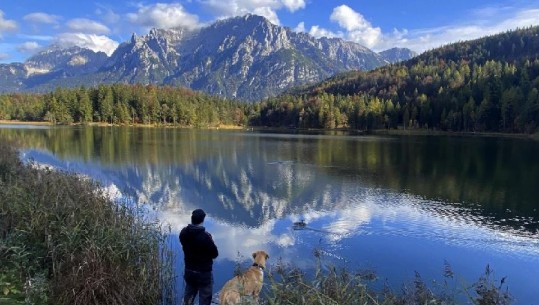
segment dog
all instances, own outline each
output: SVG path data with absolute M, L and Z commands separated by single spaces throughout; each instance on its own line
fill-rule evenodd
M 270 256 L 264 251 L 257 251 L 252 254 L 254 261 L 253 265 L 244 273 L 236 276 L 226 282 L 219 295 L 220 305 L 229 305 L 242 304 L 243 302 L 247 302 L 251 299 L 255 305 L 258 303 L 258 297 L 263 285 L 264 274 L 264 270 L 266 266 L 266 261 Z

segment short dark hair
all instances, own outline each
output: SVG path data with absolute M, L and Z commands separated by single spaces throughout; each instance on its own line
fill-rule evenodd
M 206 213 L 201 209 L 197 209 L 192 212 L 191 219 L 192 224 L 197 225 L 203 222 L 206 215 Z

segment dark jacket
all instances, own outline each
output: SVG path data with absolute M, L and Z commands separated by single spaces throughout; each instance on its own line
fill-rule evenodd
M 180 233 L 179 238 L 183 248 L 184 256 L 185 268 L 190 270 L 203 272 L 212 271 L 213 260 L 218 256 L 218 250 L 210 234 L 206 232 L 204 226 L 188 224 L 188 226 L 183 228 Z

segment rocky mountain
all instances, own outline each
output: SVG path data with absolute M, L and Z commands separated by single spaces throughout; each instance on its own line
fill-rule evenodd
M 37 89 L 37 91 L 43 91 L 49 88 L 55 88 L 54 83 L 58 86 L 65 86 L 60 80 L 73 80 L 86 75 L 90 75 L 97 72 L 103 65 L 108 57 L 104 52 L 95 52 L 91 50 L 74 46 L 69 48 L 61 48 L 57 46 L 51 46 L 51 47 L 38 53 L 30 58 L 24 63 L 4 64 L 0 65 L 0 73 L 3 77 L 0 78 L 0 91 L 4 92 L 25 91 L 31 91 Z M 82 83 L 78 80 L 71 85 L 65 84 L 67 86 L 74 86 Z
M 409 49 L 405 48 L 396 48 L 396 47 L 378 53 L 382 58 L 390 63 L 394 63 L 404 61 L 414 57 L 418 55 L 417 53 Z
M 76 47 L 65 50 L 54 48 L 43 51 L 22 64 L 0 65 L 0 71 L 10 72 L 0 79 L 0 91 L 45 91 L 61 86 L 95 85 L 101 83 L 135 83 L 183 86 L 215 95 L 252 101 L 279 94 L 290 87 L 318 82 L 340 72 L 351 70 L 369 70 L 397 60 L 410 58 L 414 53 L 406 49 L 394 49 L 378 53 L 358 44 L 334 38 L 316 38 L 304 33 L 297 33 L 288 28 L 275 25 L 262 17 L 253 14 L 219 21 L 200 30 L 174 29 L 152 29 L 147 35 L 139 36 L 134 34 L 130 40 L 121 44 L 111 56 Z
M 25 63 L 25 68 L 27 71 L 28 75 L 42 74 L 57 71 L 62 71 L 67 75 L 72 76 L 80 74 L 92 73 L 96 72 L 104 63 L 108 56 L 103 52 L 95 52 L 91 50 L 74 46 L 66 49 L 57 46 L 53 46 L 29 58 Z
M 130 41 L 121 44 L 101 68 L 99 77 L 105 82 L 148 83 L 152 83 L 161 84 L 165 83 L 165 79 L 178 70 L 179 66 L 180 53 L 178 52 L 177 47 L 187 33 L 184 29 L 165 30 L 161 29 L 152 29 L 146 36 L 138 36 L 134 33 Z
M 0 92 L 15 92 L 20 90 L 20 88 L 24 87 L 23 80 L 25 80 L 27 76 L 24 64 L 20 63 L 15 63 L 11 64 L 0 64 Z

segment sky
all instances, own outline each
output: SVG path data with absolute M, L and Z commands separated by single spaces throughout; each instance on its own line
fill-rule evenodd
M 0 0 L 0 63 L 23 62 L 31 56 L 53 44 L 66 47 L 75 45 L 111 54 L 119 44 L 128 40 L 133 33 L 144 35 L 152 28 L 164 28 L 183 27 L 194 29 L 206 26 L 220 19 L 248 14 L 257 14 L 265 17 L 275 24 L 288 27 L 297 32 L 305 32 L 317 37 L 337 37 L 356 42 L 377 51 L 395 47 L 407 47 L 419 53 L 448 43 L 472 39 L 505 31 L 539 24 L 539 0 L 511 0 L 499 1 L 477 0 L 306 0 L 222 0 L 144 1 L 103 0 L 97 1 L 77 0 Z

